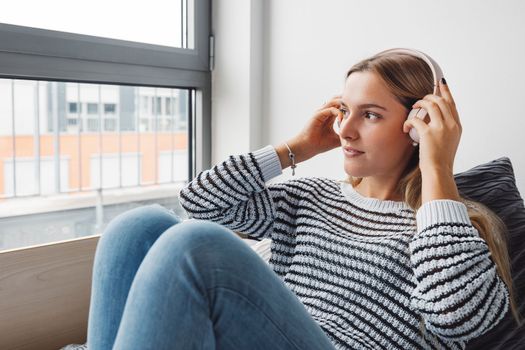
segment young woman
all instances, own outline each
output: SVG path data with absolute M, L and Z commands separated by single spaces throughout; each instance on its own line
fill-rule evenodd
M 463 349 L 467 341 L 481 335 L 498 323 L 513 303 L 508 260 L 501 223 L 486 207 L 461 199 L 454 181 L 452 168 L 462 129 L 453 97 L 444 79 L 439 82 L 439 95 L 434 93 L 433 71 L 422 58 L 407 53 L 391 52 L 376 55 L 354 65 L 347 74 L 343 93 L 324 104 L 297 136 L 282 144 L 231 157 L 200 174 L 180 192 L 181 204 L 192 219 L 183 222 L 172 213 L 156 205 L 128 211 L 111 222 L 100 239 L 95 259 L 88 336 L 89 349 L 417 349 Z M 299 178 L 269 185 L 265 183 L 287 168 L 336 147 L 342 147 L 348 182 L 325 178 Z M 242 232 L 256 239 L 271 238 L 271 257 L 268 265 L 232 231 Z M 406 118 L 411 108 L 422 108 L 428 112 L 428 120 Z M 414 127 L 420 136 L 417 144 L 407 133 Z M 331 127 L 337 117 L 340 122 L 339 136 Z

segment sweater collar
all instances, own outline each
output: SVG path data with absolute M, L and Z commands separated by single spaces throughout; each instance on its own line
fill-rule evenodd
M 384 213 L 400 212 L 402 210 L 406 210 L 413 211 L 407 203 L 402 201 L 383 200 L 364 196 L 357 192 L 350 183 L 346 182 L 341 182 L 340 185 L 342 193 L 348 198 L 350 202 L 361 208 L 372 211 Z

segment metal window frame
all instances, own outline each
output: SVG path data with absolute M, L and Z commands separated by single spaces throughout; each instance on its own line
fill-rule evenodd
M 0 23 L 0 77 L 5 78 L 116 84 L 195 89 L 194 99 L 190 103 L 193 107 L 193 119 L 189 123 L 189 127 L 194 127 L 193 133 L 190 133 L 188 145 L 190 153 L 188 181 L 198 172 L 211 166 L 211 76 L 209 60 L 210 52 L 209 48 L 211 27 L 211 0 L 193 0 L 193 9 L 194 19 L 187 22 L 194 25 L 193 49 L 174 48 L 158 45 L 149 44 L 19 26 Z

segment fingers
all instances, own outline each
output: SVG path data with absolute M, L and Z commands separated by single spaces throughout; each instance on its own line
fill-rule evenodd
M 329 100 L 324 102 L 320 109 L 326 109 L 324 108 L 334 107 L 338 108 L 340 107 L 341 95 L 335 95 Z
M 429 132 L 429 129 L 439 130 L 448 132 L 449 131 L 459 132 L 461 135 L 462 128 L 459 120 L 459 116 L 452 96 L 446 82 L 440 81 L 439 85 L 441 96 L 433 94 L 428 94 L 422 99 L 413 104 L 412 108 L 421 108 L 425 109 L 430 117 L 430 121 L 428 124 L 418 118 L 413 118 L 405 122 L 403 126 L 403 131 L 408 132 L 413 126 L 417 130 L 419 135 Z
M 421 142 L 422 137 L 426 132 L 429 127 L 424 121 L 418 118 L 412 118 L 406 120 L 403 125 L 403 132 L 405 133 L 409 133 L 411 128 L 415 128 L 419 136 Z
M 442 127 L 445 121 L 441 110 L 439 105 L 434 101 L 433 101 L 429 94 L 422 99 L 417 101 L 417 102 L 413 104 L 412 108 L 422 108 L 426 110 L 430 118 L 429 124 L 438 127 Z M 418 118 L 412 118 L 415 119 L 420 119 Z
M 451 99 L 451 95 L 446 84 L 442 84 L 440 91 L 446 96 L 439 96 L 432 94 L 426 95 L 423 99 L 416 102 L 413 106 L 423 108 L 429 112 L 431 123 L 440 126 L 445 125 L 449 128 L 459 127 L 461 130 L 461 126 L 456 108 Z
M 336 118 L 340 115 L 342 114 L 338 107 L 327 107 L 326 108 L 322 108 L 317 111 L 315 115 L 317 118 L 321 118 L 318 120 L 328 121 L 328 120 L 332 122 Z
M 439 90 L 441 94 L 441 95 L 451 106 L 455 107 L 455 102 L 450 91 L 449 87 L 446 83 L 444 78 L 438 82 L 438 84 Z
M 448 104 L 453 116 L 457 123 L 460 123 L 459 116 L 454 99 L 453 98 L 448 85 L 444 79 L 444 78 L 438 83 L 439 85 L 439 89 L 442 97 L 447 103 Z
M 341 115 L 342 113 L 340 109 L 336 107 L 329 107 L 331 108 L 327 109 L 328 113 L 326 114 L 337 117 Z

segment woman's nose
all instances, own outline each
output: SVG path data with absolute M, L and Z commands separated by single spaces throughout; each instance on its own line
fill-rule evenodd
M 355 117 L 352 117 L 352 115 L 349 115 L 341 121 L 340 126 L 340 136 L 344 138 L 350 138 L 354 139 L 358 137 L 359 133 L 358 132 L 358 122 Z

